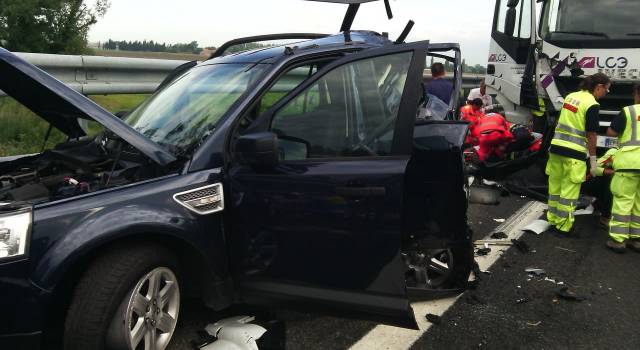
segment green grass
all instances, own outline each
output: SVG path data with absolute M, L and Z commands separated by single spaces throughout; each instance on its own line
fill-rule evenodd
M 8 156 L 41 152 L 49 124 L 39 117 L 10 97 L 0 97 L 0 156 Z M 113 113 L 120 111 L 130 110 L 139 104 L 148 95 L 110 95 L 108 96 L 92 96 L 91 98 L 97 103 Z M 45 148 L 50 148 L 66 139 L 65 135 L 54 129 Z M 90 123 L 90 134 L 94 134 L 100 131 L 101 127 L 96 123 Z

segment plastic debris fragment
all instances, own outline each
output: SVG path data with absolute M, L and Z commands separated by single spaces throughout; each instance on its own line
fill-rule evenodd
M 546 274 L 546 272 L 544 269 L 534 268 L 526 268 L 525 271 L 526 272 L 533 275 L 538 276 L 540 276 Z
M 586 300 L 586 297 L 579 295 L 572 291 L 567 287 L 565 286 L 555 291 L 555 294 L 559 297 L 563 299 L 568 300 L 578 301 L 580 302 Z
M 426 319 L 431 323 L 436 325 L 440 325 L 442 322 L 442 320 L 440 316 L 432 314 L 430 314 L 430 313 L 426 315 Z
M 495 239 L 504 239 L 508 238 L 508 235 L 503 232 L 495 232 L 491 234 L 490 238 Z

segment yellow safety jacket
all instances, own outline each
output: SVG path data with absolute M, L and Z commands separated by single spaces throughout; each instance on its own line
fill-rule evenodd
M 585 90 L 569 94 L 565 99 L 558 123 L 555 129 L 555 134 L 551 144 L 575 150 L 581 152 L 587 153 L 586 125 L 586 114 L 589 108 L 595 105 L 599 105 L 592 94 Z
M 538 109 L 536 110 L 532 110 L 532 114 L 536 117 L 541 117 L 545 115 L 546 109 L 545 103 L 543 98 L 539 97 L 538 98 Z
M 624 110 L 626 118 L 626 126 L 623 133 L 618 136 L 618 144 L 620 148 L 615 157 L 613 165 L 615 170 L 640 170 L 640 137 L 639 133 L 640 125 L 640 105 L 632 105 L 634 106 L 625 107 Z

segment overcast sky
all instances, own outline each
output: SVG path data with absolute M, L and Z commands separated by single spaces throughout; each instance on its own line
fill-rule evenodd
M 334 33 L 338 31 L 347 5 L 298 0 L 137 0 L 111 0 L 111 7 L 105 16 L 90 31 L 89 38 L 91 42 L 112 40 L 151 40 L 170 43 L 197 41 L 202 46 L 218 46 L 228 40 L 239 37 L 271 33 L 300 32 Z M 495 0 L 391 0 L 394 18 L 388 21 L 382 1 L 362 5 L 352 29 L 367 29 L 379 32 L 389 32 L 392 39 L 397 37 L 410 19 L 416 22 L 407 41 L 428 40 L 435 42 L 457 42 L 461 44 L 463 56 L 469 64 L 486 64 L 494 4 Z

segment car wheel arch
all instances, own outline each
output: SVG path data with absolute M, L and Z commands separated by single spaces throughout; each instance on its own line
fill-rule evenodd
M 206 259 L 190 242 L 170 235 L 148 232 L 150 233 L 139 233 L 124 237 L 116 237 L 111 240 L 102 242 L 86 250 L 82 254 L 75 256 L 70 264 L 71 268 L 61 276 L 51 291 L 51 296 L 48 303 L 46 322 L 44 326 L 44 337 L 45 341 L 57 342 L 62 340 L 64 322 L 67 310 L 73 298 L 74 289 L 91 263 L 110 250 L 126 245 L 147 245 L 154 244 L 162 246 L 176 255 L 181 274 L 180 278 L 182 281 L 181 285 L 184 290 L 182 294 L 186 297 L 204 297 L 205 286 L 220 283 L 215 280 L 224 276 L 216 276 L 201 267 L 209 265 Z M 225 299 L 232 300 L 231 296 Z

